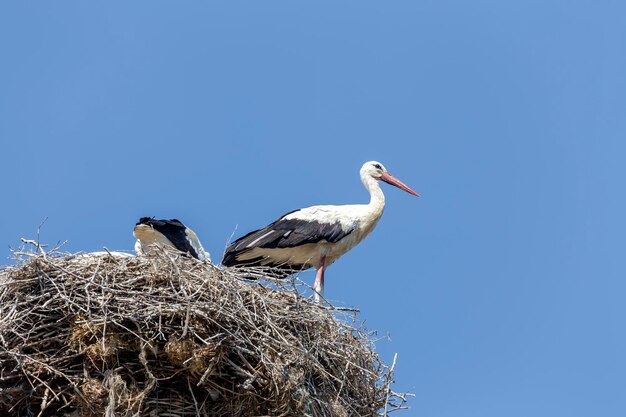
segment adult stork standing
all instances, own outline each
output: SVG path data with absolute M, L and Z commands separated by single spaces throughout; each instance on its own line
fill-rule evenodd
M 303 270 L 314 266 L 317 270 L 314 288 L 314 297 L 317 302 L 324 291 L 324 276 L 326 268 L 370 234 L 382 215 L 385 204 L 384 195 L 379 185 L 379 181 L 383 181 L 416 196 L 418 194 L 387 171 L 383 165 L 376 161 L 365 162 L 360 171 L 361 180 L 370 194 L 370 204 L 342 205 L 324 205 L 314 206 L 289 212 L 264 228 L 251 232 L 235 241 L 226 249 L 222 262 L 226 266 L 267 266 L 283 270 L 285 277 L 295 270 Z
M 177 219 L 162 219 L 158 220 L 150 217 L 142 217 L 134 228 L 133 234 L 137 238 L 135 249 L 138 255 L 145 254 L 149 252 L 155 246 L 175 249 L 202 261 L 210 261 L 210 257 L 209 253 L 205 251 L 199 239 L 193 230 L 185 226 L 182 222 Z

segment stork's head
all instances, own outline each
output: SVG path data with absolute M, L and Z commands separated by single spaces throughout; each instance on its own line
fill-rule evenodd
M 377 180 L 381 180 L 387 183 L 403 190 L 411 194 L 419 197 L 419 194 L 414 191 L 390 173 L 387 170 L 384 165 L 379 162 L 375 161 L 369 161 L 364 164 L 360 170 L 361 178 L 371 177 Z

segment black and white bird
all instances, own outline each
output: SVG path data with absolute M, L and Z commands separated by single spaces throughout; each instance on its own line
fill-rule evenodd
M 319 302 L 319 296 L 323 296 L 325 269 L 370 234 L 383 214 L 385 203 L 384 195 L 379 185 L 379 181 L 383 181 L 418 197 L 420 195 L 389 173 L 381 163 L 375 161 L 365 162 L 360 171 L 361 180 L 370 194 L 370 204 L 342 205 L 326 205 L 314 206 L 289 212 L 264 228 L 252 232 L 236 240 L 226 250 L 221 263 L 226 266 L 267 266 L 283 270 L 286 276 L 295 270 L 303 270 L 314 266 L 317 270 L 315 283 L 313 288 L 315 300 Z
M 162 219 L 158 220 L 150 217 L 142 217 L 134 228 L 133 234 L 137 239 L 135 246 L 135 250 L 138 255 L 147 254 L 156 246 L 175 249 L 202 261 L 210 261 L 210 257 L 209 253 L 205 251 L 195 232 L 176 219 Z

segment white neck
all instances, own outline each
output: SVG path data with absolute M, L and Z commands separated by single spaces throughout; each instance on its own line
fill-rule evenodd
M 377 217 L 381 216 L 384 209 L 385 203 L 385 198 L 378 181 L 369 175 L 363 175 L 361 179 L 365 187 L 370 194 L 370 201 L 368 205 L 371 212 Z

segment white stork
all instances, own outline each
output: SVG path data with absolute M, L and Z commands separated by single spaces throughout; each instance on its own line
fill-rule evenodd
M 134 228 L 133 234 L 137 239 L 135 249 L 138 255 L 149 253 L 154 246 L 158 246 L 168 248 L 173 248 L 202 261 L 210 261 L 209 253 L 204 250 L 195 232 L 176 219 L 157 219 L 146 217 L 142 217 Z
M 224 266 L 267 266 L 283 270 L 286 276 L 296 270 L 303 270 L 314 266 L 317 270 L 315 283 L 313 288 L 315 300 L 319 302 L 319 296 L 323 296 L 325 269 L 371 233 L 383 213 L 385 202 L 384 195 L 379 185 L 379 179 L 416 196 L 420 195 L 389 173 L 381 163 L 375 161 L 365 162 L 360 171 L 361 180 L 370 194 L 370 204 L 342 205 L 326 205 L 314 206 L 289 212 L 274 222 L 263 228 L 252 232 L 236 240 L 226 249 L 222 262 Z

